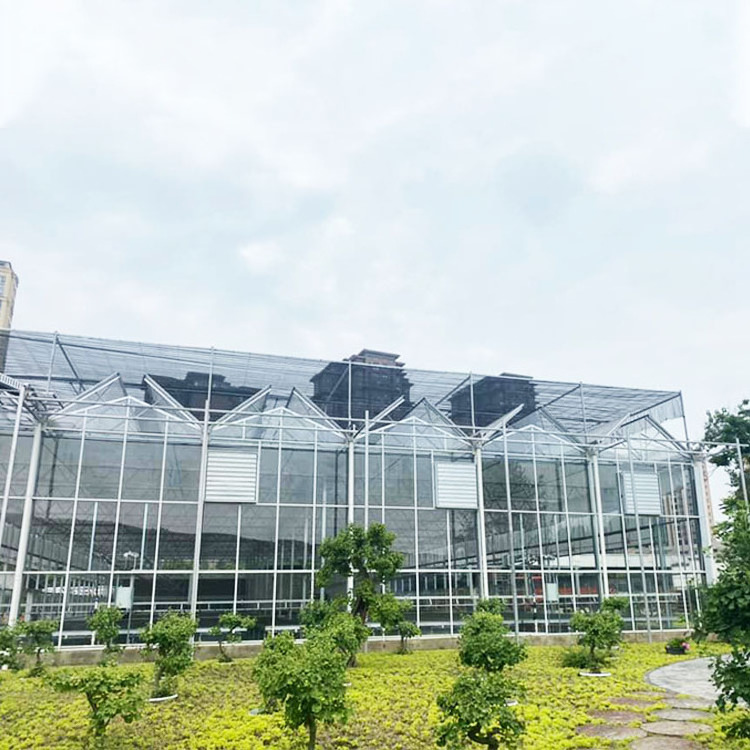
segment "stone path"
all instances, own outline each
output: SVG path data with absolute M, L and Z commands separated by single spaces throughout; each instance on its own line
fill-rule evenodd
M 700 735 L 710 734 L 713 730 L 707 722 L 711 717 L 709 710 L 714 705 L 717 693 L 709 678 L 710 659 L 695 659 L 688 661 L 678 662 L 653 671 L 647 677 L 647 681 L 668 692 L 637 693 L 630 696 L 614 698 L 609 701 L 617 709 L 589 711 L 590 718 L 602 720 L 606 723 L 580 725 L 576 731 L 583 736 L 614 740 L 633 740 L 630 750 L 698 750 L 704 746 L 690 738 Z M 669 708 L 643 713 L 657 703 L 666 704 Z M 678 693 L 693 697 L 678 698 Z
M 710 680 L 710 664 L 712 660 L 708 658 L 701 658 L 678 662 L 656 669 L 647 675 L 647 681 L 654 685 L 676 693 L 691 695 L 709 701 L 713 704 L 718 696 L 718 692 Z

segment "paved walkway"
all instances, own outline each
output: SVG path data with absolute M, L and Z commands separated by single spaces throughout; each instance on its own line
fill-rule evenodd
M 647 681 L 654 685 L 668 690 L 678 694 L 685 694 L 698 697 L 713 702 L 718 698 L 718 693 L 710 678 L 710 658 L 700 658 L 674 663 L 654 670 L 647 675 Z

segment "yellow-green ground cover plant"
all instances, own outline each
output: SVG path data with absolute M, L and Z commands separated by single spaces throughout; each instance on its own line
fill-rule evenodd
M 292 734 L 284 725 L 283 712 L 255 715 L 249 711 L 263 704 L 252 674 L 254 659 L 239 659 L 226 665 L 214 660 L 196 663 L 178 680 L 179 699 L 168 704 L 146 704 L 140 719 L 128 725 L 118 718 L 109 725 L 103 746 L 110 750 L 304 750 L 308 736 L 303 728 Z M 456 650 L 417 651 L 407 655 L 361 653 L 358 667 L 347 670 L 347 700 L 351 711 L 348 723 L 321 727 L 316 740 L 323 750 L 435 750 L 438 719 L 437 695 L 448 690 L 460 672 Z M 561 666 L 563 647 L 528 647 L 528 658 L 508 672 L 526 685 L 526 696 L 515 709 L 526 728 L 523 738 L 523 750 L 565 750 L 606 747 L 606 743 L 576 735 L 575 727 L 592 721 L 588 711 L 622 707 L 611 704 L 611 698 L 659 692 L 644 681 L 645 674 L 657 667 L 694 657 L 666 655 L 663 644 L 625 644 L 608 667 L 613 677 L 603 681 L 578 676 L 577 670 Z M 0 673 L 0 750 L 80 750 L 88 732 L 89 709 L 83 695 L 57 693 L 42 680 L 6 671 Z M 725 727 L 731 718 L 730 714 L 714 719 L 715 735 L 703 741 L 710 750 L 750 750 L 750 741 L 726 738 Z M 144 664 L 135 667 L 149 683 L 154 665 Z M 701 647 L 706 656 L 718 653 L 722 647 L 712 644 Z M 667 707 L 657 700 L 653 708 Z M 645 713 L 654 709 L 633 709 Z

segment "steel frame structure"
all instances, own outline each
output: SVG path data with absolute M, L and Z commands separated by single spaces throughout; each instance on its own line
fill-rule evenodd
M 348 361 L 341 376 L 347 383 L 345 416 L 328 414 L 314 401 L 309 378 L 329 363 L 21 332 L 8 334 L 7 373 L 0 378 L 0 461 L 5 472 L 0 520 L 0 619 L 50 616 L 60 620 L 58 646 L 90 643 L 84 619 L 99 602 L 117 603 L 128 588 L 131 624 L 137 628 L 173 606 L 199 616 L 202 634 L 227 609 L 255 614 L 267 630 L 295 628 L 299 607 L 317 595 L 315 576 L 321 540 L 349 523 L 383 522 L 395 531 L 407 564 L 391 588 L 414 603 L 413 616 L 425 633 L 452 634 L 480 596 L 500 597 L 515 632 L 565 633 L 569 614 L 615 592 L 629 597 L 628 629 L 649 632 L 688 625 L 699 604 L 690 586 L 713 579 L 713 560 L 702 551 L 710 545 L 710 509 L 698 477 L 711 447 L 670 436 L 661 422 L 682 417 L 682 394 L 530 380 L 537 408 L 521 417 L 524 403 L 487 419 L 474 389 L 486 376 L 404 370 L 419 398 L 405 406 L 402 394 L 372 415 L 354 394 L 354 367 L 385 367 Z M 224 503 L 207 498 L 210 451 L 216 448 L 254 453 L 258 467 L 252 501 Z M 434 473 L 439 461 L 474 465 L 476 508 L 441 507 Z M 159 384 L 152 376 L 183 376 L 193 368 L 208 373 L 201 419 Z M 656 475 L 662 504 L 659 516 L 624 512 L 625 482 L 634 498 L 637 472 Z M 229 410 L 214 407 L 212 384 L 219 374 L 258 391 Z M 453 422 L 447 405 L 467 387 L 471 423 Z M 324 593 L 345 593 L 347 581 Z

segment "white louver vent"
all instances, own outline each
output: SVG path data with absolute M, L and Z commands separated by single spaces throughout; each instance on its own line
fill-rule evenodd
M 662 506 L 658 478 L 654 472 L 641 472 L 637 471 L 632 473 L 623 471 L 620 475 L 622 491 L 624 513 L 634 515 L 637 510 L 638 515 L 651 516 L 661 515 Z M 633 496 L 633 489 L 635 493 L 635 503 Z
M 436 507 L 441 508 L 474 509 L 478 508 L 477 479 L 475 465 L 469 462 L 436 462 L 435 466 L 436 486 Z
M 256 503 L 257 465 L 257 454 L 238 450 L 209 449 L 208 454 L 206 482 L 206 502 L 233 502 Z

